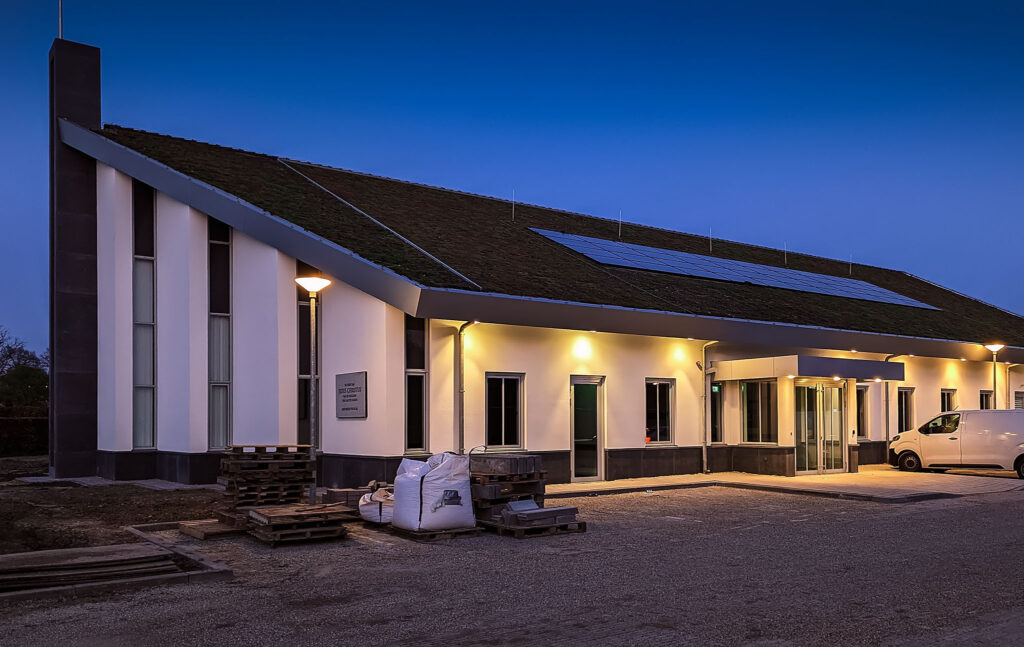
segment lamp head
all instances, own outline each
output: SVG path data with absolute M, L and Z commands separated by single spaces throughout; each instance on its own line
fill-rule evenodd
M 295 282 L 304 289 L 312 293 L 319 292 L 331 284 L 331 280 L 317 276 L 303 276 L 301 277 L 296 277 Z
M 996 343 L 986 344 L 985 347 L 988 350 L 993 353 L 997 353 L 1004 348 L 1004 344 Z

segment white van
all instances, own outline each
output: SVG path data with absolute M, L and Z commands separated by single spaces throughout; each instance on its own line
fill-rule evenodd
M 943 413 L 923 425 L 917 430 L 904 431 L 893 437 L 889 445 L 889 460 L 903 471 L 917 471 L 921 469 L 1000 469 L 1016 471 L 1019 477 L 1024 479 L 1024 410 L 967 410 Z

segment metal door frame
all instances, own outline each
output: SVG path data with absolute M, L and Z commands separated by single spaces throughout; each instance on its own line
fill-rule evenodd
M 848 445 L 845 431 L 849 414 L 846 398 L 847 384 L 817 379 L 800 378 L 800 383 L 794 382 L 794 395 L 793 399 L 794 413 L 794 435 L 796 431 L 797 417 L 795 388 L 814 388 L 816 408 L 816 447 L 817 465 L 815 469 L 795 472 L 798 475 L 805 475 L 843 473 L 848 472 Z M 824 391 L 827 387 L 838 390 L 842 410 L 839 436 L 842 445 L 841 450 L 842 468 L 825 469 L 824 452 L 825 445 L 824 434 L 825 409 L 824 402 Z
M 570 465 L 570 482 L 576 482 L 599 481 L 604 480 L 605 471 L 604 448 L 605 416 L 605 376 L 589 375 L 571 375 L 569 389 L 569 410 L 570 416 L 569 425 Z M 597 475 L 592 477 L 575 477 L 575 448 L 574 433 L 575 421 L 574 388 L 576 384 L 597 385 L 597 446 L 596 451 Z

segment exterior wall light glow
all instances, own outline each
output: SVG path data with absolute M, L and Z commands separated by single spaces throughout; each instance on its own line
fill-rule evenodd
M 309 292 L 314 293 L 319 292 L 331 284 L 331 280 L 320 277 L 309 276 L 307 277 L 297 277 L 295 280 L 296 283 Z
M 851 349 L 850 353 L 856 353 L 858 352 L 857 349 Z
M 786 377 L 789 379 L 792 379 L 796 376 L 792 375 L 787 375 Z
M 834 376 L 833 379 L 835 381 L 839 381 L 842 379 L 838 376 Z
M 960 358 L 961 363 L 962 362 L 964 362 L 967 360 L 964 358 Z
M 1004 344 L 995 343 L 991 344 L 986 344 L 985 347 L 988 350 L 993 353 L 997 353 L 1004 348 Z
M 881 378 L 876 378 L 873 380 L 877 383 L 878 383 L 882 382 Z
M 579 359 L 587 359 L 591 357 L 592 353 L 592 348 L 590 342 L 584 338 L 579 338 L 575 343 L 572 350 L 573 356 Z

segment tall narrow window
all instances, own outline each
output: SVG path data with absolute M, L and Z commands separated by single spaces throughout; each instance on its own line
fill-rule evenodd
M 942 389 L 940 396 L 940 412 L 948 412 L 956 410 L 956 389 Z
M 522 375 L 488 374 L 486 378 L 486 443 L 488 447 L 519 447 L 521 442 L 521 435 Z
M 989 390 L 981 390 L 979 400 L 979 408 L 984 410 L 987 409 L 994 409 L 993 400 L 993 391 Z
M 138 181 L 133 181 L 132 189 L 133 235 L 133 275 L 132 279 L 133 321 L 133 448 L 146 449 L 155 447 L 155 364 L 156 360 L 155 337 L 155 249 L 154 194 L 152 188 Z
M 777 443 L 777 384 L 773 381 L 741 382 L 740 386 L 743 411 L 744 434 L 743 438 L 745 442 L 756 443 Z
M 232 362 L 231 341 L 231 260 L 230 251 L 231 231 L 228 225 L 208 217 L 209 261 L 209 308 L 208 369 L 209 388 L 208 399 L 208 440 L 210 449 L 223 449 L 231 444 L 231 366 Z
M 1014 409 L 1024 409 L 1024 392 L 1020 391 L 1016 391 L 1014 395 Z
M 645 383 L 646 421 L 645 443 L 667 443 L 671 441 L 672 407 L 672 396 L 674 380 L 668 379 L 649 379 Z
M 317 364 L 317 376 L 311 376 L 310 304 L 309 292 L 297 285 L 298 388 L 298 403 L 297 443 L 302 444 L 309 444 L 312 437 L 310 430 L 310 389 L 319 384 L 319 360 Z M 316 325 L 318 339 L 317 347 L 320 347 L 322 312 L 322 293 L 318 293 L 316 313 L 317 318 Z M 297 260 L 297 276 L 317 275 L 319 270 Z M 316 419 L 321 421 L 320 409 L 318 409 Z M 317 444 L 320 445 L 320 434 L 316 434 Z M 318 398 L 316 406 L 320 406 Z M 318 424 L 318 428 L 323 426 Z
M 899 388 L 898 393 L 898 432 L 907 431 L 913 429 L 914 417 L 913 402 L 914 388 Z
M 858 437 L 866 439 L 869 435 L 868 423 L 867 400 L 868 386 L 858 386 L 856 390 L 857 420 L 857 433 Z
M 426 320 L 406 315 L 405 320 L 406 406 L 406 451 L 427 450 L 426 382 L 427 378 L 426 363 Z
M 724 442 L 723 425 L 723 412 L 724 384 L 720 382 L 713 382 L 711 385 L 710 402 L 710 442 L 715 443 L 719 443 Z

